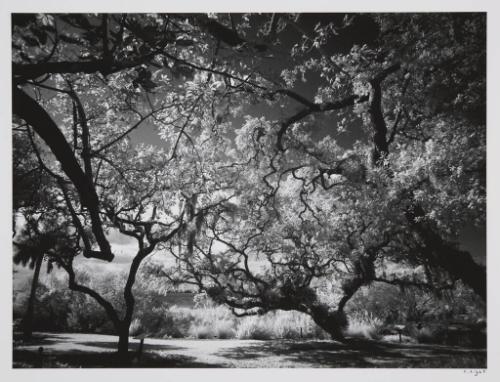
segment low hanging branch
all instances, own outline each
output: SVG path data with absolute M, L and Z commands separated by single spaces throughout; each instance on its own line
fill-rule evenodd
M 20 117 L 28 123 L 48 146 L 59 162 L 64 172 L 72 182 L 78 192 L 80 198 L 81 204 L 87 208 L 89 212 L 91 220 L 93 232 L 101 251 L 92 251 L 86 250 L 83 256 L 96 258 L 108 261 L 112 261 L 114 257 L 112 253 L 110 245 L 104 233 L 101 220 L 99 213 L 99 203 L 96 191 L 86 174 L 82 170 L 63 134 L 49 115 L 37 102 L 23 91 L 15 86 L 13 88 L 13 113 Z
M 68 285 L 70 290 L 83 293 L 91 297 L 97 301 L 105 310 L 111 320 L 116 327 L 120 326 L 121 321 L 116 311 L 110 302 L 108 301 L 97 292 L 90 288 L 80 284 L 76 280 L 76 276 L 74 272 L 73 267 L 71 263 L 69 265 L 62 262 L 58 262 L 68 274 Z

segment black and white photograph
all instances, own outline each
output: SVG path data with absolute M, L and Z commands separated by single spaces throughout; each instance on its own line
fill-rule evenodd
M 480 377 L 495 362 L 486 346 L 494 341 L 487 297 L 495 298 L 495 289 L 487 288 L 487 279 L 498 273 L 486 265 L 497 254 L 487 251 L 487 48 L 488 11 L 339 12 L 334 5 L 322 12 L 224 12 L 218 11 L 170 12 L 168 3 L 153 12 L 94 12 L 9 12 L 9 54 L 4 53 L 11 74 L 3 87 L 11 106 L 5 133 L 9 166 L 4 166 L 8 201 L 4 210 L 5 274 L 12 289 L 7 298 L 11 369 L 160 368 L 452 369 Z M 499 150 L 493 142 L 488 138 L 488 150 Z

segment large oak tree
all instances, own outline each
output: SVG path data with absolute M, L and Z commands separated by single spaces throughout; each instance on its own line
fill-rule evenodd
M 466 221 L 481 226 L 485 219 L 485 20 L 483 14 L 311 15 L 284 14 L 242 15 L 159 14 L 155 15 L 73 15 L 13 15 L 13 112 L 47 145 L 60 176 L 85 214 L 92 233 L 84 244 L 84 256 L 110 261 L 114 256 L 104 230 L 109 225 L 120 225 L 120 217 L 98 179 L 101 166 L 113 166 L 113 153 L 133 132 L 147 124 L 155 126 L 166 143 L 168 163 L 190 171 L 187 182 L 176 185 L 183 194 L 191 225 L 166 247 L 185 262 L 189 281 L 209 290 L 222 301 L 249 313 L 253 308 L 305 310 L 335 337 L 340 339 L 344 306 L 360 287 L 375 281 L 417 283 L 439 288 L 458 278 L 486 299 L 486 270 L 457 245 L 460 233 Z M 328 273 L 340 278 L 342 295 L 335 310 L 318 303 L 312 294 L 312 280 Z M 383 275 L 386 261 L 424 270 L 425 276 L 419 280 Z M 266 257 L 270 268 L 258 274 L 250 270 L 249 259 Z M 206 210 L 212 192 L 229 202 L 216 204 L 219 217 Z M 221 263 L 206 265 L 217 257 Z

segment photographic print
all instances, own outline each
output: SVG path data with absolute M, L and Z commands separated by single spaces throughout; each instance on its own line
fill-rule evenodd
M 11 16 L 12 114 L 12 368 L 425 368 L 481 370 L 487 368 L 486 261 L 486 12 L 323 13 L 29 13 L 13 12 Z

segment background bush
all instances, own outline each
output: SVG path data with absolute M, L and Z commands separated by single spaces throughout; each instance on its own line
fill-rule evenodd
M 143 335 L 160 338 L 224 339 L 229 338 L 265 340 L 270 339 L 329 339 L 328 334 L 318 327 L 308 315 L 294 311 L 275 311 L 262 315 L 237 318 L 227 307 L 215 305 L 205 293 L 180 293 L 149 276 L 139 277 L 134 290 L 136 306 L 130 331 L 132 336 Z M 485 308 L 472 292 L 458 284 L 453 292 L 448 291 L 439 296 L 414 289 L 401 289 L 392 285 L 376 283 L 359 291 L 346 307 L 349 322 L 345 336 L 369 339 L 383 339 L 385 335 L 394 334 L 393 326 L 399 324 L 405 327 L 403 334 L 423 343 L 442 343 L 446 344 L 482 346 L 486 339 Z M 36 296 L 34 327 L 36 331 L 69 332 L 80 332 L 114 334 L 114 329 L 101 306 L 88 296 L 68 290 L 65 279 L 51 278 L 39 284 Z M 119 292 L 126 280 L 125 274 L 96 277 L 91 278 L 86 272 L 79 272 L 79 281 L 97 290 L 123 314 L 123 296 Z M 13 297 L 14 323 L 19 323 L 25 313 L 29 292 L 29 281 L 24 288 L 16 290 Z M 335 305 L 335 295 L 328 295 L 331 286 L 326 285 L 318 293 L 325 302 L 330 298 Z M 462 327 L 449 330 L 457 321 L 461 321 Z

